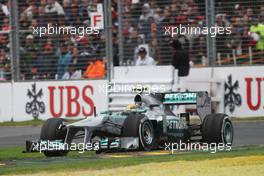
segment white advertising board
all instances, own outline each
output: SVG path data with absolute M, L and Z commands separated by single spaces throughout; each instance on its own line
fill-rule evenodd
M 214 72 L 216 78 L 221 78 L 225 79 L 225 97 L 224 99 L 225 103 L 225 107 L 226 113 L 230 115 L 230 116 L 245 117 L 263 116 L 264 114 L 264 66 L 255 67 L 236 67 L 216 68 Z
M 107 81 L 103 80 L 87 80 L 83 81 L 70 81 L 34 82 L 14 83 L 14 103 L 14 121 L 20 121 L 31 120 L 35 118 L 41 119 L 45 119 L 53 117 L 56 117 L 72 119 L 76 119 L 88 117 L 94 115 L 94 107 L 96 107 L 97 113 L 106 109 L 107 109 L 107 92 L 104 92 L 104 88 L 107 84 Z
M 264 66 L 246 66 L 244 67 L 227 67 L 205 68 L 195 68 L 191 69 L 190 74 L 186 79 L 191 80 L 208 79 L 217 80 L 219 79 L 224 80 L 224 99 L 225 113 L 231 116 L 240 117 L 245 117 L 264 116 Z M 189 83 L 185 86 L 190 90 L 210 90 L 209 84 L 207 85 L 201 82 L 201 83 L 195 82 L 197 83 Z M 222 91 L 217 89 L 213 91 Z
M 78 81 L 50 81 L 30 82 L 0 83 L 0 122 L 13 120 L 20 121 L 31 120 L 35 118 L 42 119 L 46 119 L 52 117 L 57 117 L 73 119 L 83 118 L 87 116 L 93 116 L 95 105 L 98 113 L 103 110 L 108 109 L 108 95 L 106 91 L 107 86 L 107 80 L 82 80 Z M 212 92 L 217 95 L 217 91 L 224 91 L 224 112 L 231 116 L 242 117 L 250 117 L 263 116 L 264 112 L 264 66 L 249 66 L 245 67 L 228 67 L 206 68 L 192 68 L 188 77 L 183 79 L 188 82 L 185 85 L 189 91 L 201 91 L 214 89 Z M 115 75 L 121 75 L 117 77 L 115 76 L 113 81 L 122 82 L 129 82 L 132 78 L 127 77 L 127 72 L 133 72 L 139 78 L 138 82 L 160 82 L 161 80 L 169 83 L 173 80 L 171 71 L 166 67 L 167 72 L 163 71 L 165 67 L 160 67 L 160 72 L 157 68 L 149 67 L 149 70 L 152 74 L 153 80 L 145 79 L 144 76 L 148 71 L 144 68 L 144 73 L 138 71 L 139 67 L 130 67 L 123 73 L 122 68 L 116 70 Z M 223 90 L 215 87 L 210 87 L 210 83 L 201 81 L 202 80 L 223 80 L 224 83 Z M 167 79 L 163 79 L 165 74 Z
M 11 83 L 0 83 L 0 122 L 7 121 L 11 121 L 12 115 L 12 97 L 12 90 Z

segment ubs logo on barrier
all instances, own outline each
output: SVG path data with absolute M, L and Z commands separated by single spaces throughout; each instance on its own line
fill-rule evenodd
M 230 112 L 233 113 L 236 107 L 239 106 L 237 107 L 241 106 L 242 103 L 241 96 L 239 93 L 236 93 L 239 87 L 239 83 L 237 79 L 233 84 L 232 75 L 229 75 L 228 78 L 227 82 L 225 82 L 225 89 L 224 104 L 226 108 L 228 106 Z
M 41 89 L 37 91 L 36 87 L 36 83 L 33 83 L 31 89 L 30 89 L 27 90 L 27 96 L 29 99 L 30 100 L 26 103 L 25 110 L 27 114 L 31 114 L 34 119 L 38 119 L 40 113 L 45 113 L 45 106 L 44 102 L 40 100 L 42 98 L 43 94 L 43 90 Z
M 89 85 L 87 85 L 81 88 L 77 86 L 49 86 L 48 88 L 50 100 L 49 105 L 50 112 L 53 118 L 54 117 L 59 117 L 63 116 L 68 117 L 75 117 L 82 116 L 86 117 L 91 116 L 94 112 L 94 106 L 95 108 L 94 102 L 92 98 L 93 93 L 94 95 L 94 90 L 93 86 Z M 59 106 L 55 110 L 55 104 Z M 64 106 L 64 101 L 66 104 L 66 106 Z

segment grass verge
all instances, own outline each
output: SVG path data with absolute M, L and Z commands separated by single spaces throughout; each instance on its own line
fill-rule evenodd
M 77 152 L 71 152 L 67 157 L 53 158 L 45 158 L 42 154 L 38 153 L 26 154 L 21 153 L 23 147 L 8 148 L 4 148 L 0 149 L 0 174 L 28 174 L 37 173 L 45 171 L 52 173 L 61 171 L 65 172 L 69 171 L 84 170 L 98 170 L 116 168 L 139 165 L 139 164 L 158 163 L 164 162 L 183 161 L 194 161 L 209 160 L 225 158 L 229 158 L 245 156 L 257 156 L 264 155 L 264 146 L 260 147 L 249 147 L 237 148 L 230 152 L 218 152 L 214 154 L 202 152 L 197 152 L 179 153 L 172 155 L 150 156 L 137 156 L 118 158 L 105 157 L 101 155 L 97 155 L 93 152 L 85 152 L 84 154 L 80 154 Z
M 233 122 L 251 122 L 260 121 L 264 121 L 264 117 L 247 117 L 243 118 L 239 117 L 233 117 L 231 118 Z
M 213 176 L 225 176 L 230 175 L 235 176 L 262 175 L 264 172 L 264 155 L 260 156 L 248 156 L 229 158 L 225 158 L 209 160 L 187 161 L 178 161 L 151 163 L 141 164 L 133 166 L 121 167 L 108 169 L 94 170 L 85 170 L 63 171 L 54 172 L 44 171 L 30 175 L 33 176 L 47 176 L 45 175 L 54 176 L 61 176 L 65 175 L 70 176 L 82 175 L 103 176 L 113 175 L 122 176 L 150 176 L 148 175 L 155 176 L 165 175 L 168 176 Z
M 45 122 L 42 120 L 31 120 L 29 121 L 13 122 L 2 122 L 1 121 L 0 126 L 39 126 L 43 124 Z
M 18 122 L 0 122 L 0 127 L 3 126 L 39 126 L 44 125 L 42 124 L 46 121 L 44 120 L 37 119 L 37 120 L 22 121 Z M 78 121 L 76 120 L 67 120 L 67 123 L 72 123 Z

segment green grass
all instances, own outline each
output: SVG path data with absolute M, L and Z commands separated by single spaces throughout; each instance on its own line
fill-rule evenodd
M 0 122 L 0 127 L 3 126 L 40 126 L 46 121 L 42 120 L 37 119 L 37 120 L 22 121 L 18 122 Z M 67 123 L 71 123 L 76 122 L 76 120 L 67 120 Z
M 228 152 L 217 152 L 216 154 L 212 154 L 205 152 L 200 152 L 180 153 L 172 155 L 150 156 L 137 156 L 121 158 L 103 158 L 97 155 L 93 152 L 85 152 L 84 154 L 80 154 L 77 152 L 72 152 L 66 157 L 56 158 L 45 158 L 42 154 L 38 153 L 21 153 L 23 147 L 15 147 L 13 148 L 4 148 L 0 149 L 0 163 L 7 163 L 7 166 L 0 166 L 0 174 L 23 174 L 36 173 L 42 171 L 48 171 L 52 172 L 61 171 L 69 171 L 78 169 L 79 170 L 86 169 L 84 170 L 93 169 L 101 169 L 122 167 L 135 165 L 149 163 L 168 162 L 172 161 L 185 160 L 187 161 L 192 160 L 200 160 L 222 158 L 226 158 L 242 156 L 259 155 L 264 155 L 264 147 L 248 147 L 238 148 L 232 151 Z
M 39 126 L 43 124 L 45 122 L 42 120 L 31 120 L 29 121 L 13 122 L 2 122 L 1 121 L 0 126 Z
M 264 117 L 247 117 L 243 118 L 239 117 L 233 117 L 231 118 L 233 122 L 247 122 L 260 121 L 264 121 Z
M 30 159 L 45 159 L 45 156 L 41 153 L 37 152 L 31 153 L 24 153 L 22 152 L 26 149 L 23 147 L 9 147 L 7 148 L 0 148 L 0 163 L 2 162 L 15 160 Z M 73 157 L 88 157 L 95 156 L 95 152 L 84 152 L 83 154 L 76 152 L 71 152 L 66 156 Z

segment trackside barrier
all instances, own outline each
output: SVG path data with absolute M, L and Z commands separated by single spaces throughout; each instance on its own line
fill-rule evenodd
M 217 78 L 212 74 L 213 72 L 213 68 L 194 68 L 196 69 L 191 69 L 190 72 L 189 76 L 185 77 L 177 77 L 175 74 L 175 83 L 173 86 L 173 90 L 178 92 L 193 91 L 207 91 L 212 101 L 212 108 L 213 112 L 225 112 L 224 101 L 224 97 L 225 91 L 224 87 L 225 83 L 225 80 L 221 78 Z M 189 112 L 194 112 L 195 110 L 195 106 L 190 105 L 186 105 L 185 109 L 181 109 L 185 107 L 181 107 L 180 112 L 188 111 Z
M 143 90 L 148 93 L 153 92 L 160 92 L 171 91 L 173 87 L 174 81 L 174 75 L 175 69 L 171 66 L 144 66 L 136 67 L 114 67 L 114 73 L 113 78 L 110 83 L 110 88 L 108 96 L 109 96 L 109 102 L 108 106 L 110 111 L 116 111 L 123 110 L 128 104 L 134 104 L 133 99 L 135 95 Z
M 108 84 L 108 80 L 72 80 L 70 81 L 47 81 L 25 82 L 4 83 L 0 83 L 0 122 L 7 121 L 24 121 L 36 119 L 40 119 L 45 120 L 52 117 L 65 118 L 75 120 L 84 118 L 94 116 L 94 108 L 95 106 L 98 112 L 106 110 L 108 106 L 107 104 L 108 100 L 107 92 L 104 91 Z
M 93 107 L 96 106 L 97 112 L 108 109 L 114 111 L 124 109 L 127 104 L 134 103 L 133 98 L 135 94 L 143 89 L 147 92 L 178 91 L 184 92 L 187 91 L 207 91 L 212 99 L 214 112 L 224 112 L 230 116 L 241 117 L 263 117 L 264 111 L 263 109 L 264 105 L 264 66 L 250 66 L 228 67 L 204 68 L 191 68 L 189 76 L 178 78 L 177 73 L 172 66 L 155 66 L 153 67 L 145 66 L 139 67 L 115 67 L 113 78 L 110 83 L 106 80 L 47 81 L 25 82 L 18 82 L 12 83 L 10 82 L 0 83 L 0 122 L 7 121 L 20 121 L 31 120 L 35 118 L 44 120 L 51 117 L 57 117 L 75 119 L 93 116 Z M 185 111 L 192 111 L 192 106 L 186 106 Z
M 209 95 L 212 96 L 212 101 L 216 112 L 224 112 L 224 80 L 220 79 L 212 79 L 210 76 L 212 71 L 210 67 L 205 69 L 209 69 L 201 72 L 191 71 L 189 77 L 183 77 L 179 78 L 177 75 L 177 71 L 171 66 L 142 66 L 138 67 L 114 67 L 114 75 L 112 80 L 110 83 L 109 98 L 109 102 L 108 106 L 110 111 L 117 111 L 125 109 L 126 105 L 133 104 L 133 97 L 139 92 L 143 89 L 146 93 L 155 92 L 180 91 L 182 92 L 187 91 L 208 91 Z M 136 92 L 133 88 L 138 88 Z M 182 109 L 179 111 L 183 111 L 186 109 Z M 121 88 L 124 90 L 119 91 Z
M 11 120 L 13 113 L 12 95 L 12 84 L 9 82 L 5 83 L 0 83 L 0 122 L 8 121 L 12 121 Z

